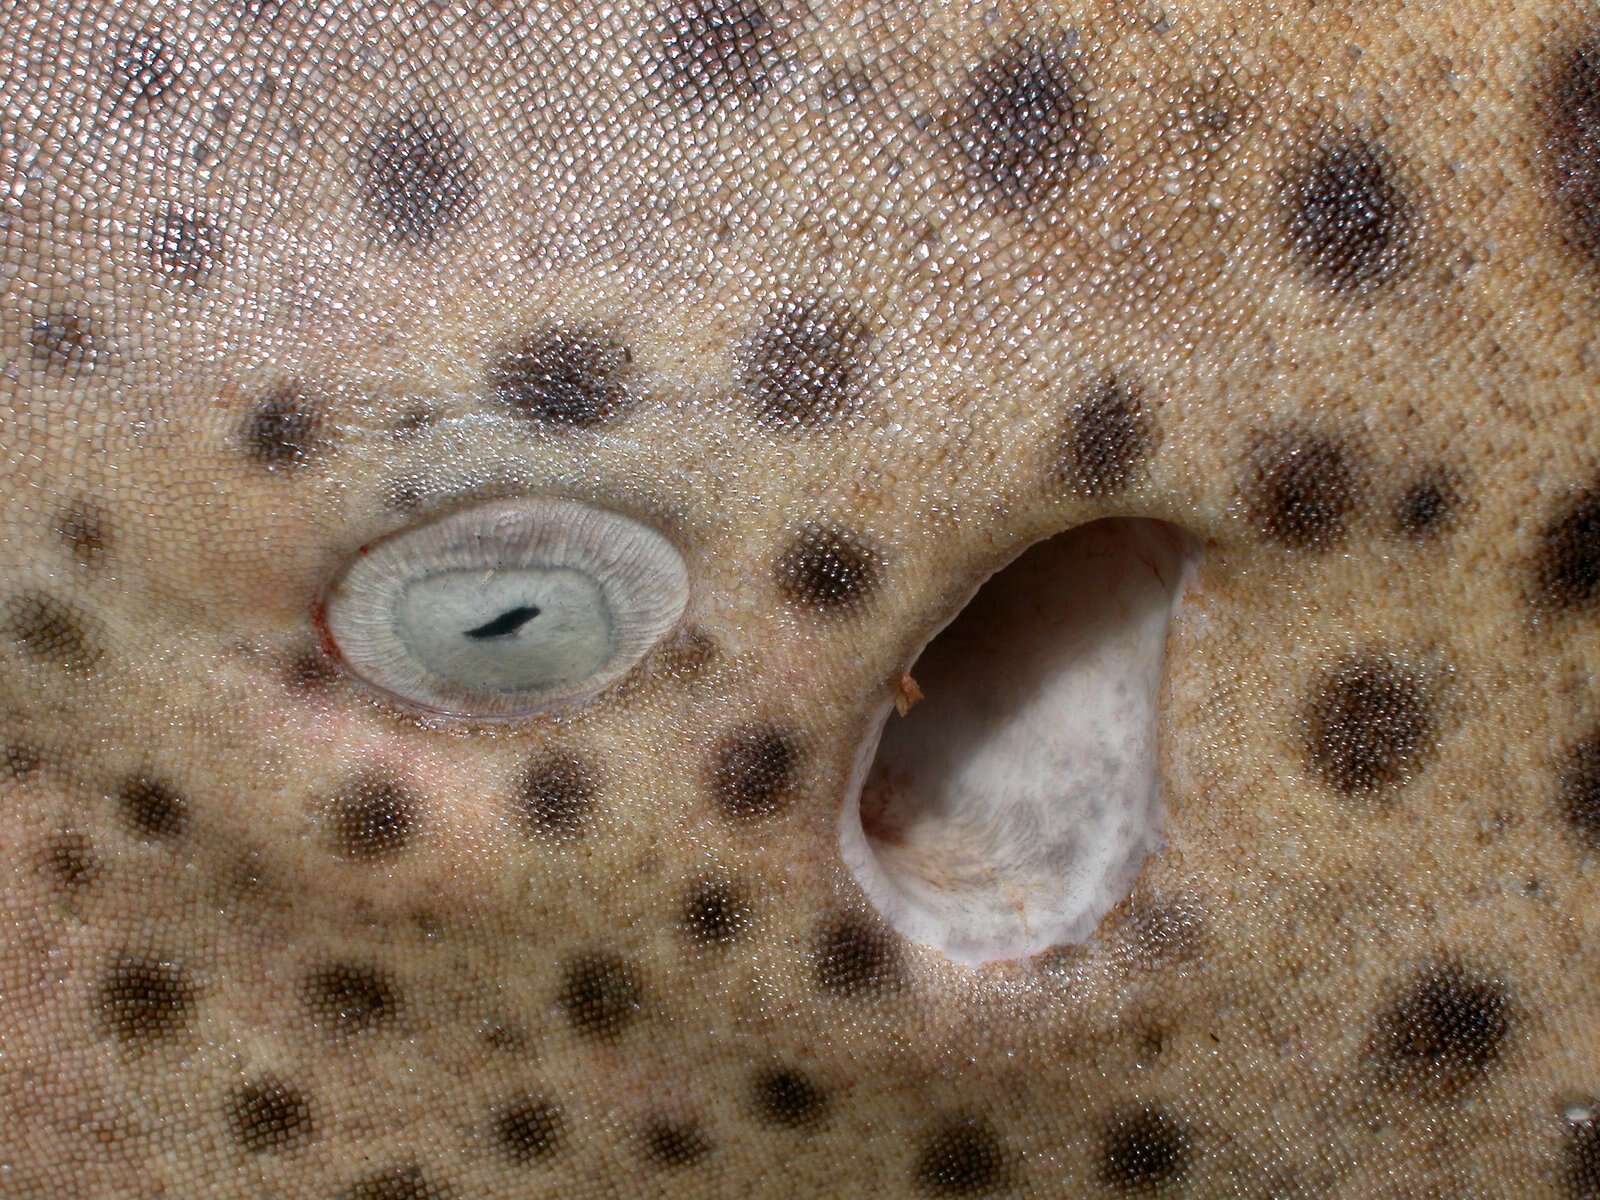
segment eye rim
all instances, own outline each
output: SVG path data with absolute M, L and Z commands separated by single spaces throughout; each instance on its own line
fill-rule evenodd
M 324 651 L 372 697 L 409 712 L 461 724 L 503 724 L 547 717 L 588 703 L 627 676 L 648 654 L 682 627 L 692 590 L 685 556 L 661 531 L 627 514 L 584 501 L 562 497 L 530 496 L 479 501 L 439 513 L 361 545 L 333 574 L 317 598 L 313 617 Z M 501 693 L 475 692 L 440 676 L 407 653 L 393 625 L 393 607 L 417 575 L 415 565 L 426 561 L 428 575 L 480 568 L 497 546 L 504 567 L 573 568 L 594 581 L 612 614 L 611 653 L 604 666 L 580 682 L 552 688 Z M 393 683 L 397 663 L 419 686 L 428 684 L 427 698 L 399 690 Z M 375 655 L 374 642 L 363 630 L 390 628 L 388 651 Z M 350 610 L 390 615 L 352 620 Z M 530 556 L 540 548 L 555 554 L 536 558 Z M 617 600 L 632 600 L 630 609 Z

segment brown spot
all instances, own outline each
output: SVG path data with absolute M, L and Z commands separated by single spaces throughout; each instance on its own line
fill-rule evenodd
M 694 884 L 685 900 L 681 917 L 681 927 L 691 941 L 703 947 L 731 944 L 752 927 L 753 921 L 750 906 L 739 889 L 729 880 L 718 878 L 704 878 Z
M 172 86 L 183 66 L 175 48 L 161 35 L 151 32 L 143 32 L 130 36 L 121 42 L 113 53 L 110 66 L 113 94 L 134 102 L 156 100 Z
M 1551 134 L 1553 179 L 1557 200 L 1568 222 L 1568 236 L 1575 248 L 1595 266 L 1600 266 L 1600 32 L 1590 32 L 1577 46 L 1566 53 L 1557 66 L 1547 102 L 1547 124 Z
M 90 839 L 81 833 L 65 832 L 51 839 L 45 848 L 44 861 L 45 869 L 68 891 L 78 891 L 90 886 L 98 876 L 101 868 Z
M 1512 1010 L 1506 984 L 1498 979 L 1475 974 L 1454 963 L 1435 963 L 1421 968 L 1406 982 L 1399 998 L 1378 1015 L 1377 1051 L 1386 1071 L 1430 1097 L 1449 1097 L 1485 1075 L 1500 1058 L 1512 1030 Z
M 320 407 L 309 399 L 297 388 L 291 386 L 279 389 L 256 403 L 247 414 L 241 426 L 239 436 L 244 450 L 252 460 L 270 470 L 287 470 L 306 465 L 322 447 Z
M 105 557 L 109 544 L 109 534 L 104 517 L 86 504 L 79 504 L 63 512 L 58 519 L 55 528 L 57 535 L 79 564 L 85 566 L 98 565 Z
M 242 1149 L 253 1154 L 292 1150 L 316 1136 L 310 1102 L 304 1093 L 276 1077 L 266 1076 L 238 1088 L 227 1099 L 225 1113 L 230 1132 Z
M 174 1036 L 188 1028 L 195 1014 L 197 990 L 186 967 L 180 962 L 140 956 L 126 956 L 115 961 L 98 985 L 98 1011 L 105 1029 L 125 1042 L 148 1043 Z
M 183 836 L 187 831 L 189 819 L 189 803 L 170 786 L 159 780 L 141 776 L 127 779 L 118 788 L 116 800 L 125 821 L 136 833 L 149 838 L 172 840 Z
M 1059 41 L 1025 40 L 1002 49 L 971 70 L 958 108 L 948 125 L 965 177 L 977 195 L 1013 209 L 1038 206 L 1079 174 L 1088 146 L 1087 99 Z
M 1115 379 L 1107 379 L 1072 409 L 1054 468 L 1054 480 L 1073 494 L 1097 499 L 1119 494 L 1130 485 L 1158 443 L 1157 428 L 1137 391 Z
M 501 403 L 519 417 L 549 428 L 592 428 L 618 418 L 631 401 L 626 387 L 633 356 L 627 347 L 600 329 L 547 330 L 529 336 L 491 362 L 488 373 L 490 386 Z
M 331 1033 L 338 1035 L 355 1034 L 391 1027 L 397 1020 L 402 1006 L 399 991 L 392 977 L 385 971 L 363 964 L 347 962 L 330 962 L 317 967 L 308 973 L 301 987 L 302 1000 L 316 1021 Z
M 361 197 L 378 224 L 393 240 L 421 247 L 434 242 L 466 220 L 479 204 L 483 188 L 474 155 L 452 120 L 439 109 L 425 107 L 388 116 L 375 130 L 361 165 Z
M 1600 481 L 1596 481 L 1572 498 L 1563 509 L 1541 532 L 1539 548 L 1534 563 L 1534 597 L 1537 605 L 1550 610 L 1589 614 L 1600 604 Z
M 857 609 L 871 596 L 881 581 L 883 565 L 881 555 L 857 535 L 845 529 L 829 525 L 813 525 L 805 527 L 776 561 L 774 571 L 778 587 L 785 600 L 795 608 L 822 615 L 839 614 Z
M 692 1166 L 702 1161 L 711 1153 L 712 1145 L 696 1122 L 662 1118 L 651 1122 L 644 1131 L 643 1147 L 646 1160 L 658 1168 L 674 1169 Z
M 593 772 L 573 754 L 552 750 L 540 756 L 526 768 L 517 798 L 517 806 L 526 830 L 541 841 L 570 842 L 580 838 L 591 820 L 597 803 L 597 787 Z
M 852 414 L 862 403 L 862 384 L 872 341 L 870 330 L 851 308 L 833 301 L 816 299 L 788 300 L 774 305 L 755 334 L 745 343 L 740 383 L 759 420 L 768 427 L 793 430 L 815 429 Z
M 563 966 L 558 1002 L 571 1027 L 584 1037 L 607 1040 L 617 1037 L 638 1017 L 643 1005 L 644 993 L 643 982 L 636 965 L 619 955 L 605 952 L 591 952 L 569 959 Z
M 1410 247 L 1418 222 L 1417 207 L 1400 182 L 1390 157 L 1380 145 L 1365 138 L 1329 136 L 1312 147 L 1292 170 L 1284 185 L 1286 234 L 1290 253 L 1313 281 L 1334 292 L 1351 293 L 1372 289 L 1395 278 L 1408 265 Z
M 405 849 L 415 837 L 419 821 L 418 806 L 410 793 L 396 782 L 376 776 L 363 776 L 333 800 L 328 822 L 328 830 L 334 852 L 344 858 L 356 861 L 371 861 L 391 856 Z
M 502 1153 L 513 1163 L 524 1166 L 552 1158 L 561 1147 L 565 1129 L 565 1119 L 559 1106 L 541 1097 L 522 1094 L 504 1105 L 495 1119 L 495 1137 Z
M 1349 658 L 1326 677 L 1311 700 L 1307 721 L 1307 768 L 1345 796 L 1371 794 L 1400 787 L 1434 746 L 1437 730 L 1436 704 L 1425 681 L 1407 665 L 1383 656 Z
M 1395 505 L 1394 521 L 1397 532 L 1416 541 L 1423 541 L 1438 537 L 1452 528 L 1463 502 L 1460 486 L 1453 474 L 1435 469 L 1404 488 Z
M 451 1200 L 454 1194 L 453 1190 L 431 1178 L 415 1164 L 407 1164 L 364 1177 L 344 1192 L 339 1200 Z
M 1189 1170 L 1192 1156 L 1192 1139 L 1186 1126 L 1159 1108 L 1147 1105 L 1114 1115 L 1108 1123 L 1102 1138 L 1100 1176 L 1107 1186 L 1125 1194 L 1146 1194 L 1182 1180 Z
M 771 73 L 781 57 L 782 40 L 763 4 L 755 0 L 681 0 L 668 6 L 662 16 L 653 75 L 690 100 L 696 111 L 725 103 L 758 98 L 769 88 Z
M 771 816 L 783 809 L 792 797 L 799 757 L 798 741 L 789 730 L 763 723 L 750 723 L 736 728 L 723 738 L 715 751 L 712 775 L 713 792 L 723 812 L 732 818 L 743 821 Z
M 814 948 L 814 979 L 819 990 L 835 996 L 852 997 L 896 990 L 903 982 L 901 954 L 897 939 L 877 925 L 852 915 L 826 918 L 817 930 Z
M 811 1078 L 801 1071 L 791 1068 L 773 1068 L 759 1071 L 752 1081 L 752 1104 L 757 1117 L 765 1124 L 798 1130 L 815 1128 L 825 1118 L 828 1106 L 827 1097 Z
M 1561 767 L 1559 784 L 1561 804 L 1568 822 L 1575 833 L 1591 849 L 1600 851 L 1600 730 L 1578 741 L 1567 750 Z
M 87 311 L 78 307 L 64 306 L 50 310 L 33 323 L 29 336 L 29 346 L 34 363 L 42 369 L 67 373 L 92 370 L 100 356 L 99 341 Z
M 988 1122 L 980 1118 L 965 1116 L 947 1120 L 925 1135 L 912 1170 L 913 1181 L 922 1194 L 935 1197 L 965 1197 L 989 1195 L 1006 1186 L 1009 1173 L 1006 1153 L 1000 1139 Z
M 1341 540 L 1359 499 L 1359 481 L 1351 456 L 1341 443 L 1323 435 L 1283 432 L 1257 439 L 1244 491 L 1250 516 L 1263 535 L 1289 548 L 1320 551 L 1331 547 Z
M 7 600 L 0 614 L 4 618 L 0 626 L 24 655 L 38 663 L 49 665 L 72 674 L 87 674 L 100 661 L 101 651 L 91 638 L 75 606 L 42 592 L 31 591 L 17 594 Z

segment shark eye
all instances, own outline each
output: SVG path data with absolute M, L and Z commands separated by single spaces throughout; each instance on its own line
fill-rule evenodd
M 349 669 L 369 686 L 409 706 L 440 714 L 481 719 L 515 719 L 588 699 L 625 674 L 678 622 L 688 600 L 688 577 L 681 556 L 661 535 L 628 517 L 580 503 L 552 498 L 493 502 L 464 510 L 364 547 L 332 585 L 322 603 L 327 632 Z

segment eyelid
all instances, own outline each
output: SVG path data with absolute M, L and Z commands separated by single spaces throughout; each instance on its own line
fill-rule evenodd
M 553 498 L 523 498 L 482 503 L 392 534 L 363 548 L 328 587 L 320 608 L 329 640 L 352 673 L 376 692 L 415 710 L 479 720 L 514 720 L 585 702 L 619 679 L 677 625 L 687 605 L 690 582 L 681 556 L 662 535 L 632 518 L 577 501 Z M 465 637 L 522 607 L 545 615 L 508 623 L 501 637 Z M 516 678 L 519 671 L 529 679 L 524 688 L 489 682 Z M 484 604 L 491 594 L 514 593 L 513 600 Z M 573 663 L 582 668 L 581 677 L 565 677 Z

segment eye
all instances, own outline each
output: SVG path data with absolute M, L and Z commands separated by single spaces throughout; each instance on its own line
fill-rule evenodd
M 628 517 L 569 500 L 530 499 L 487 503 L 399 533 L 364 548 L 334 582 L 323 600 L 327 632 L 351 671 L 373 688 L 412 707 L 440 714 L 486 719 L 513 719 L 588 699 L 625 674 L 677 623 L 688 600 L 688 575 L 680 555 L 661 535 Z

